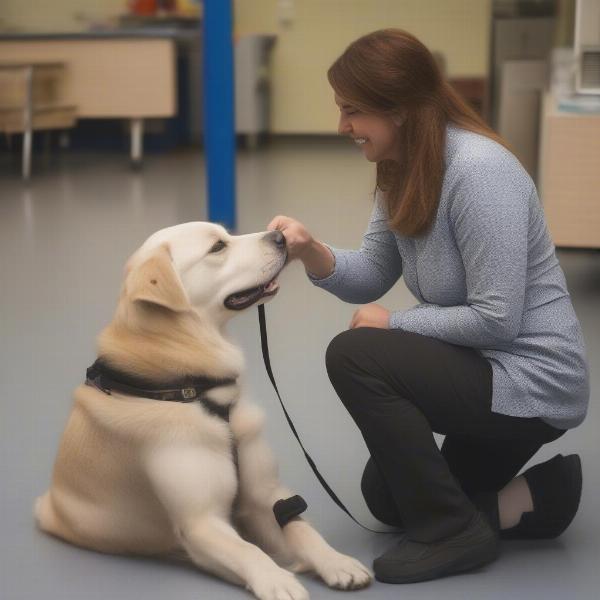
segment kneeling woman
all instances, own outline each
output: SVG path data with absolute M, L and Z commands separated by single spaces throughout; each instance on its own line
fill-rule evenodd
M 312 282 L 345 301 L 365 305 L 355 312 L 349 329 L 336 337 L 327 349 L 326 364 L 332 384 L 363 435 L 370 454 L 362 479 L 362 491 L 373 514 L 383 522 L 404 528 L 407 535 L 374 562 L 375 577 L 389 583 L 414 582 L 474 568 L 497 557 L 497 537 L 546 538 L 559 536 L 577 512 L 581 490 L 581 468 L 578 455 L 558 456 L 515 477 L 540 447 L 581 423 L 587 411 L 589 380 L 582 334 L 532 180 L 503 142 L 455 93 L 443 79 L 430 52 L 416 38 L 400 30 L 381 30 L 365 36 L 352 43 L 327 71 L 341 113 L 338 133 L 352 137 L 368 160 L 377 164 L 377 184 L 372 215 L 360 250 L 334 249 L 314 239 L 301 223 L 286 216 L 274 217 L 268 228 L 283 231 L 291 257 L 301 259 Z M 391 312 L 372 302 L 384 295 L 401 276 L 420 304 L 408 310 Z M 440 452 L 435 442 L 433 431 L 446 435 Z

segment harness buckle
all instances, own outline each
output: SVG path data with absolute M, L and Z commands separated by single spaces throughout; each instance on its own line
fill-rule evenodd
M 183 388 L 181 391 L 183 398 L 188 399 L 192 399 L 196 397 L 197 396 L 196 391 L 194 388 Z

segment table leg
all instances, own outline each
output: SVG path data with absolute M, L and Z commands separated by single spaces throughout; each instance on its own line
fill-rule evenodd
M 134 168 L 140 168 L 142 163 L 143 143 L 143 119 L 139 118 L 133 118 L 131 121 L 131 145 L 130 149 L 131 163 Z

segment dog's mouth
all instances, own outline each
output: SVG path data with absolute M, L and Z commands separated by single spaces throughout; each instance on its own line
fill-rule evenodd
M 268 282 L 268 283 L 232 294 L 227 297 L 224 302 L 225 307 L 234 310 L 242 310 L 254 304 L 263 298 L 273 296 L 279 291 L 279 285 L 275 278 L 274 278 Z

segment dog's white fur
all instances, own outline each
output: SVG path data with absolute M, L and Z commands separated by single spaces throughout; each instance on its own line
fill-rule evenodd
M 333 549 L 307 521 L 297 516 L 281 529 L 272 512 L 273 503 L 294 494 L 278 481 L 276 462 L 262 434 L 263 415 L 236 384 L 212 389 L 208 397 L 222 405 L 231 405 L 229 424 L 208 412 L 198 403 L 189 404 L 152 400 L 114 392 L 110 396 L 93 387 L 81 385 L 74 391 L 74 405 L 60 444 L 49 491 L 36 501 L 35 514 L 40 529 L 78 545 L 108 553 L 168 554 L 184 550 L 195 565 L 251 590 L 258 599 L 269 600 L 302 600 L 309 594 L 291 572 L 316 572 L 329 586 L 348 590 L 369 585 L 372 574 L 360 562 Z M 223 327 L 236 312 L 226 308 L 223 301 L 231 294 L 270 282 L 285 264 L 285 251 L 264 233 L 231 237 L 221 226 L 197 221 L 167 228 L 152 235 L 128 261 L 122 290 L 114 318 L 98 337 L 98 354 L 113 367 L 125 372 L 160 382 L 186 375 L 207 375 L 213 377 L 238 377 L 244 369 L 242 351 L 228 340 Z M 239 479 L 232 459 L 231 440 L 238 446 Z

